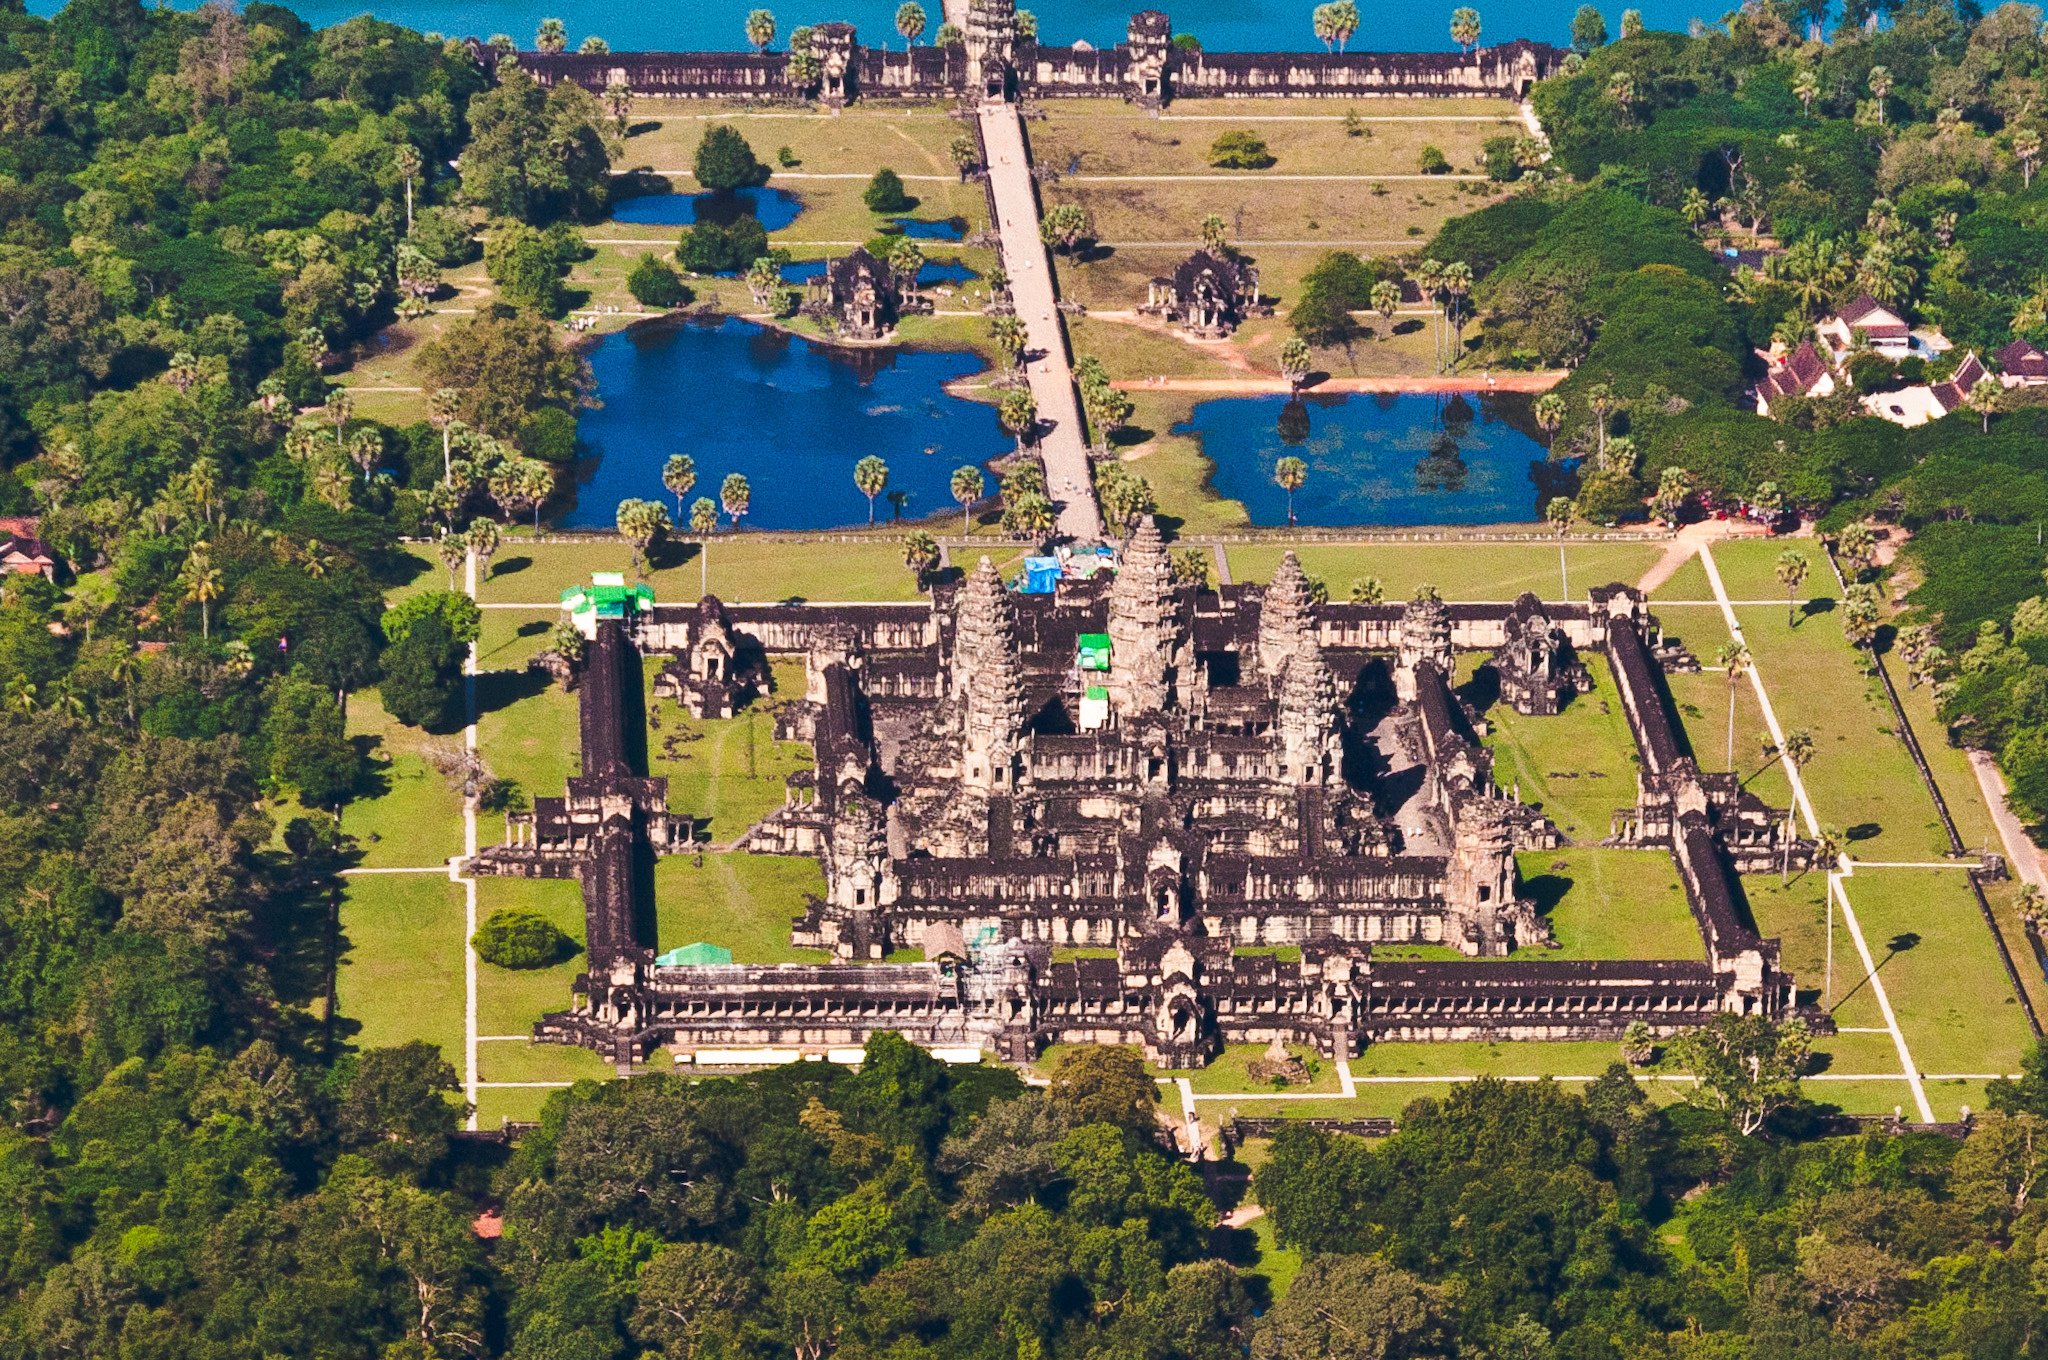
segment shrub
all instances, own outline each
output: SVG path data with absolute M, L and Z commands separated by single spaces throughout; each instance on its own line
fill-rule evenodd
M 899 175 L 893 169 L 885 167 L 878 170 L 870 181 L 864 193 L 864 200 L 870 211 L 880 214 L 906 212 L 912 205 Z
M 1263 169 L 1274 165 L 1275 159 L 1264 140 L 1252 132 L 1244 130 L 1230 130 L 1217 137 L 1210 150 L 1209 160 L 1212 165 L 1221 168 L 1244 169 Z
M 559 407 L 542 407 L 524 417 L 517 428 L 516 442 L 527 455 L 542 462 L 561 464 L 573 462 L 576 455 L 576 420 L 571 413 Z
M 1499 182 L 1510 182 L 1520 178 L 1522 170 L 1516 156 L 1517 139 L 1509 136 L 1498 136 L 1485 140 L 1482 149 L 1485 172 L 1491 180 Z
M 710 222 L 702 223 L 684 232 L 676 253 L 684 268 L 694 273 L 705 274 L 743 271 L 757 258 L 768 253 L 768 235 L 756 217 L 747 214 L 726 225 Z
M 785 145 L 778 148 L 776 155 L 778 165 L 786 169 L 797 167 L 802 163 L 790 146 Z
M 1871 352 L 1854 355 L 1849 361 L 1848 375 L 1855 390 L 1864 394 L 1890 390 L 1898 386 L 1898 372 L 1891 360 L 1878 353 Z
M 525 910 L 512 909 L 494 913 L 479 926 L 472 940 L 477 955 L 486 962 L 508 969 L 529 969 L 549 966 L 562 958 L 572 942 L 550 922 L 536 914 Z
M 672 308 L 688 302 L 693 295 L 672 267 L 651 253 L 643 253 L 629 272 L 627 283 L 630 292 L 643 307 Z
M 770 171 L 757 158 L 743 136 L 729 125 L 720 124 L 709 128 L 696 150 L 692 170 L 700 186 L 709 191 L 729 191 L 758 185 L 767 181 Z
M 1447 174 L 1451 168 L 1449 161 L 1441 150 L 1433 145 L 1425 145 L 1420 152 L 1419 163 L 1421 173 L 1432 175 Z
M 470 262 L 476 258 L 477 247 L 469 226 L 460 216 L 443 208 L 423 207 L 417 214 L 414 226 L 409 238 L 411 244 L 442 268 L 453 268 Z

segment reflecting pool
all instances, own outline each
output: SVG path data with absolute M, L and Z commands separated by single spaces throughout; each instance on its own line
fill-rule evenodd
M 704 222 L 728 225 L 743 215 L 756 216 L 767 231 L 774 232 L 788 227 L 803 212 L 803 202 L 796 194 L 771 186 L 729 192 L 675 193 L 646 194 L 620 200 L 613 205 L 612 217 L 616 222 L 643 225 L 686 226 Z

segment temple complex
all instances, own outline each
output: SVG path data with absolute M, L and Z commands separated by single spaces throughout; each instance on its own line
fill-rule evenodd
M 1181 327 L 1188 334 L 1202 338 L 1224 338 L 1248 317 L 1271 316 L 1274 309 L 1261 298 L 1258 269 L 1250 259 L 1230 250 L 1204 247 L 1188 257 L 1170 275 L 1149 281 L 1147 301 L 1139 310 L 1141 314 L 1159 316 Z
M 833 108 L 863 98 L 1035 99 L 1074 96 L 1113 96 L 1156 110 L 1176 97 L 1437 95 L 1522 97 L 1537 80 L 1555 72 L 1566 54 L 1553 46 L 1520 39 L 1467 52 L 1387 53 L 1347 52 L 1233 53 L 1183 49 L 1173 44 L 1170 17 L 1153 9 L 1132 15 L 1124 42 L 1109 48 L 1041 43 L 1020 33 L 1014 0 L 968 0 L 960 43 L 895 50 L 862 44 L 852 24 L 833 22 L 811 28 L 811 64 L 793 70 L 788 54 L 772 52 L 521 52 L 520 65 L 544 85 L 571 80 L 597 93 L 619 83 L 641 96 L 815 100 Z M 479 59 L 493 63 L 496 54 L 478 46 Z
M 1780 1016 L 1793 1006 L 1793 983 L 1749 919 L 1737 872 L 1809 857 L 1782 814 L 1694 764 L 1667 709 L 1657 624 L 1635 590 L 1604 586 L 1579 603 L 1448 604 L 1427 591 L 1404 605 L 1318 603 L 1291 552 L 1267 586 L 1176 587 L 1157 528 L 1143 522 L 1116 572 L 1033 596 L 1010 592 L 985 558 L 962 582 L 909 605 L 651 605 L 635 598 L 620 617 L 576 616 L 591 639 L 579 674 L 585 763 L 563 799 L 542 799 L 474 862 L 476 871 L 580 878 L 589 920 L 587 966 L 570 1007 L 539 1025 L 539 1038 L 590 1046 L 627 1070 L 664 1045 L 857 1045 L 878 1029 L 1023 1060 L 1054 1041 L 1133 1043 L 1162 1065 L 1201 1064 L 1227 1043 L 1286 1041 L 1350 1056 L 1375 1039 L 1611 1038 L 1635 1018 L 1666 1034 L 1726 1011 Z M 668 657 L 655 687 L 698 713 L 728 713 L 768 687 L 770 656 L 802 657 L 805 691 L 777 708 L 778 736 L 810 743 L 815 765 L 791 777 L 784 806 L 745 835 L 744 850 L 818 858 L 826 890 L 799 910 L 792 942 L 831 953 L 827 964 L 658 964 L 652 947 L 651 859 L 692 847 L 694 824 L 638 766 L 641 656 Z M 1617 813 L 1613 842 L 1671 853 L 1702 938 L 1698 960 L 1578 961 L 1549 958 L 1550 929 L 1518 882 L 1515 853 L 1562 843 L 1550 820 L 1501 786 L 1456 681 L 1460 653 L 1483 652 L 1502 702 L 1527 715 L 1553 714 L 1594 683 L 1581 657 L 1603 653 L 1642 763 L 1635 804 Z
M 804 313 L 821 318 L 830 317 L 843 337 L 865 340 L 881 339 L 893 330 L 901 315 L 932 312 L 933 304 L 919 293 L 914 271 L 906 275 L 878 259 L 864 247 L 855 247 L 845 255 L 827 260 L 823 271 L 808 282 Z

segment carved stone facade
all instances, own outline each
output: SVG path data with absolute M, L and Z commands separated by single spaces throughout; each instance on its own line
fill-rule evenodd
M 566 838 L 524 831 L 478 859 L 480 871 L 575 873 L 584 883 L 593 947 L 574 1007 L 542 1022 L 539 1038 L 590 1045 L 629 1067 L 663 1044 L 851 1045 L 884 1028 L 932 1045 L 972 1045 L 1019 1059 L 1052 1042 L 1134 1042 L 1162 1065 L 1202 1062 L 1226 1043 L 1307 1043 L 1341 1056 L 1374 1039 L 1611 1038 L 1636 1018 L 1667 1034 L 1725 1011 L 1779 1015 L 1792 1005 L 1792 983 L 1748 920 L 1734 871 L 1754 830 L 1746 804 L 1720 802 L 1677 754 L 1642 596 L 1619 586 L 1593 591 L 1585 604 L 1449 605 L 1429 594 L 1403 606 L 1313 602 L 1297 562 L 1285 558 L 1270 587 L 1175 587 L 1155 525 L 1141 525 L 1115 581 L 1065 582 L 1053 596 L 1011 595 L 985 560 L 959 585 L 912 606 L 659 606 L 605 630 L 584 666 L 585 761 L 610 799 L 591 829 Z M 634 647 L 679 658 L 803 656 L 806 688 L 777 707 L 777 736 L 809 742 L 815 767 L 790 778 L 786 805 L 743 838 L 745 850 L 817 857 L 827 885 L 796 922 L 793 943 L 833 953 L 830 965 L 662 966 L 637 928 L 653 916 L 637 855 L 684 849 L 661 782 L 634 777 L 621 698 L 638 685 Z M 1453 683 L 1458 651 L 1512 651 L 1539 631 L 1555 652 L 1605 651 L 1645 765 L 1627 842 L 1669 848 L 1702 932 L 1702 957 L 1694 961 L 1564 962 L 1541 958 L 1549 928 L 1516 881 L 1516 850 L 1557 845 L 1557 828 L 1495 783 L 1492 762 Z M 1081 706 L 1102 633 L 1110 638 L 1107 723 L 1082 731 Z M 1378 959 L 1377 946 L 1444 946 L 1463 961 Z M 883 963 L 901 951 L 922 951 L 924 963 Z
M 1123 97 L 1143 108 L 1158 108 L 1178 97 L 1266 96 L 1485 95 L 1521 98 L 1536 81 L 1554 72 L 1566 54 L 1558 48 L 1521 39 L 1467 53 L 1229 53 L 1180 50 L 1171 43 L 1171 19 L 1155 9 L 1132 15 L 1124 42 L 1110 48 L 1048 45 L 1019 36 L 1014 0 L 969 0 L 960 45 L 895 51 L 862 45 L 850 24 L 815 25 L 811 49 L 820 69 L 816 84 L 807 89 L 794 85 L 784 53 L 716 52 L 519 53 L 520 65 L 544 85 L 573 80 L 596 93 L 619 81 L 641 96 L 811 98 L 834 108 L 861 97 L 1009 99 L 1074 96 Z M 486 65 L 497 60 L 493 50 L 472 42 L 472 50 Z
M 1146 303 L 1138 311 L 1166 319 L 1192 335 L 1204 338 L 1226 338 L 1247 318 L 1273 315 L 1273 307 L 1261 298 L 1258 269 L 1250 258 L 1229 251 L 1204 247 L 1183 260 L 1172 275 L 1154 278 L 1149 283 Z
M 919 292 L 915 276 L 897 271 L 862 247 L 856 247 L 846 255 L 828 261 L 824 270 L 807 283 L 806 314 L 834 319 L 840 334 L 850 339 L 877 340 L 889 335 L 902 315 L 931 312 L 934 305 Z

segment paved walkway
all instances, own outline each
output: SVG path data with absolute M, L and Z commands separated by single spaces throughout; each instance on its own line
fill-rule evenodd
M 1992 754 L 1972 748 L 1967 754 L 1983 796 L 2000 836 L 2009 865 L 2019 879 L 2048 894 L 2048 872 L 2044 872 L 2040 852 L 2028 837 L 2021 822 L 2011 811 L 2007 801 L 2007 786 Z
M 1041 240 L 1036 199 L 1019 112 L 1014 105 L 984 102 L 979 111 L 1005 267 L 1018 313 L 1027 330 L 1025 373 L 1036 404 L 1040 427 L 1039 451 L 1045 464 L 1050 496 L 1059 506 L 1058 531 L 1079 544 L 1100 541 L 1103 523 L 1094 495 L 1085 434 L 1047 252 Z

